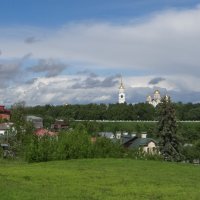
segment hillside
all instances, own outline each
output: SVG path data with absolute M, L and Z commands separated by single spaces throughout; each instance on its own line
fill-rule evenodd
M 0 160 L 0 200 L 10 200 L 14 199 L 18 200 L 47 199 L 57 200 L 64 199 L 83 199 L 87 200 L 116 199 L 122 200 L 149 199 L 155 200 L 156 199 L 199 199 L 200 177 L 200 166 L 152 161 L 139 161 L 127 159 L 86 159 L 84 160 L 79 160 L 57 161 L 42 163 L 37 163 L 31 164 Z

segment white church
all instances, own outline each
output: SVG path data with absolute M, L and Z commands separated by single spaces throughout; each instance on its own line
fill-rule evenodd
M 155 107 L 161 102 L 161 98 L 162 98 L 159 90 L 155 90 L 152 96 L 151 95 L 147 96 L 146 102 L 154 106 Z M 125 93 L 125 89 L 122 79 L 122 77 L 121 77 L 119 89 L 118 103 L 121 104 L 125 103 L 126 102 Z M 167 94 L 166 97 L 168 97 Z
M 149 96 L 151 95 L 147 96 L 146 102 L 154 106 L 155 108 L 161 101 L 161 96 L 159 90 L 155 90 L 153 96 Z
M 121 78 L 120 87 L 119 88 L 119 92 L 118 103 L 120 104 L 125 103 L 125 89 L 124 85 L 122 81 L 122 76 Z

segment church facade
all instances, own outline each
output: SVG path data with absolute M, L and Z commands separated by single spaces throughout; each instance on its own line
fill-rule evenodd
M 155 90 L 153 94 L 154 95 L 148 95 L 146 99 L 146 103 L 150 104 L 155 107 L 160 103 L 161 103 L 162 96 L 161 95 L 159 90 Z M 122 77 L 121 77 L 119 89 L 118 96 L 118 103 L 121 104 L 125 103 L 126 101 L 125 89 L 124 84 L 122 80 Z M 167 95 L 164 97 L 168 98 L 169 96 Z
M 155 108 L 161 101 L 161 96 L 159 90 L 155 90 L 153 96 L 149 95 L 150 96 L 147 96 L 146 102 L 154 106 Z
M 125 88 L 122 80 L 122 76 L 121 79 L 119 90 L 118 103 L 120 104 L 125 103 L 125 99 L 126 101 L 125 96 Z

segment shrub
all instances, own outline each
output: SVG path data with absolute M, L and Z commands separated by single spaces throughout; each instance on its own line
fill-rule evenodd
M 35 135 L 33 135 L 29 144 L 30 145 L 27 145 L 25 157 L 28 162 L 36 162 L 47 161 L 56 159 L 56 154 L 55 156 L 56 148 L 57 144 L 55 136 L 54 137 L 46 135 L 41 137 L 39 137 Z
M 84 130 L 81 132 L 80 132 L 76 130 L 68 132 L 63 132 L 59 134 L 58 139 L 57 158 L 60 159 L 68 159 L 85 158 L 90 157 L 91 143 L 88 135 Z
M 97 158 L 114 157 L 116 158 L 123 157 L 123 149 L 119 143 L 117 142 L 115 143 L 109 139 L 105 138 L 97 138 L 96 142 L 93 144 L 92 149 L 93 157 Z

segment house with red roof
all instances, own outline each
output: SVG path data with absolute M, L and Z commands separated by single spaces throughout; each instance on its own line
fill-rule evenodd
M 43 128 L 38 128 L 40 129 L 36 129 L 35 134 L 38 136 L 46 136 L 44 135 L 52 136 L 56 136 L 57 134 L 56 133 Z
M 9 110 L 5 109 L 5 106 L 1 105 L 0 106 L 0 120 L 5 120 L 9 121 L 11 116 L 11 114 Z

